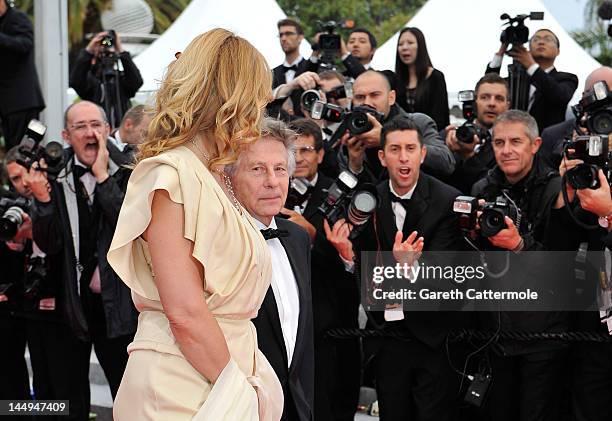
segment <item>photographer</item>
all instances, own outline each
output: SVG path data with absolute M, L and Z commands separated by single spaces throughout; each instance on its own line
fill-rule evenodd
M 376 51 L 377 45 L 377 41 L 374 35 L 366 28 L 356 28 L 351 30 L 349 36 L 346 46 L 351 56 L 356 58 L 363 66 L 366 71 L 372 68 L 370 64 Z
M 318 209 L 327 197 L 327 191 L 334 181 L 320 172 L 319 167 L 325 154 L 320 128 L 313 120 L 301 119 L 292 122 L 290 126 L 298 135 L 296 142 L 296 167 L 293 177 L 299 179 L 292 182 L 286 205 L 282 213 L 292 221 L 304 226 L 303 220 L 316 229 L 312 247 L 311 262 L 311 280 L 314 323 L 315 351 L 315 404 L 314 419 L 319 420 L 353 420 L 358 402 L 360 383 L 360 343 L 358 339 L 336 339 L 325 336 L 327 331 L 334 328 L 358 328 L 359 293 L 352 273 L 347 272 L 338 253 L 325 237 L 323 215 Z M 308 185 L 306 193 L 298 193 L 294 184 L 301 181 Z
M 514 45 L 512 49 L 507 50 L 508 44 L 503 42 L 486 69 L 486 73 L 493 72 L 499 74 L 502 64 L 503 55 L 507 54 L 526 69 L 530 82 L 528 109 L 529 113 L 536 119 L 540 132 L 548 127 L 564 120 L 567 107 L 578 85 L 578 78 L 574 74 L 557 71 L 554 66 L 554 62 L 560 51 L 559 39 L 553 32 L 548 29 L 537 30 L 529 41 L 529 51 L 522 45 Z
M 353 87 L 354 94 L 353 101 L 353 106 L 366 106 L 384 115 L 381 123 L 373 115 L 368 114 L 368 119 L 372 125 L 372 129 L 362 134 L 351 137 L 347 132 L 342 139 L 343 147 L 340 151 L 338 158 L 341 169 L 349 169 L 363 180 L 372 181 L 380 181 L 385 175 L 384 168 L 378 158 L 380 147 L 382 126 L 396 116 L 402 116 L 409 117 L 415 121 L 423 135 L 423 142 L 427 151 L 423 165 L 424 171 L 434 176 L 449 175 L 453 172 L 455 164 L 454 157 L 439 137 L 435 124 L 432 119 L 421 113 L 406 114 L 395 102 L 396 95 L 389 80 L 384 73 L 368 70 L 357 78 Z
M 475 86 L 475 115 L 474 126 L 482 136 L 474 135 L 473 139 L 465 139 L 459 140 L 457 136 L 457 126 L 449 125 L 446 129 L 446 144 L 453 153 L 456 161 L 455 171 L 447 178 L 447 182 L 457 188 L 465 194 L 469 194 L 474 183 L 484 177 L 495 164 L 495 159 L 491 143 L 491 132 L 494 119 L 509 109 L 508 87 L 507 82 L 497 74 L 489 73 L 482 77 Z
M 481 221 L 478 233 L 481 249 L 513 251 L 505 255 L 508 259 L 508 270 L 502 279 L 521 280 L 522 285 L 536 285 L 546 279 L 553 279 L 560 284 L 572 281 L 572 262 L 559 261 L 552 267 L 537 259 L 542 255 L 524 253 L 530 251 L 577 250 L 579 231 L 568 217 L 560 191 L 562 179 L 536 155 L 541 143 L 535 119 L 523 111 L 511 110 L 497 117 L 493 126 L 492 144 L 497 166 L 483 179 L 474 185 L 472 195 L 490 202 L 504 196 L 516 214 L 514 219 L 504 216 L 505 226 L 495 234 L 485 233 Z M 498 339 L 487 355 L 492 380 L 486 403 L 486 411 L 494 420 L 558 420 L 567 350 L 564 343 L 545 341 L 521 341 Z M 569 314 L 560 312 L 499 312 L 493 313 L 479 313 L 482 329 L 493 331 L 544 332 L 561 332 L 569 329 Z
M 361 74 L 370 68 L 369 64 L 373 57 L 376 46 L 376 39 L 366 28 L 356 28 L 350 32 L 349 39 L 350 45 L 347 45 L 339 34 L 340 46 L 339 50 L 335 51 L 335 54 L 340 57 L 345 69 L 343 73 L 344 77 L 355 79 Z M 309 60 L 312 64 L 314 71 L 318 71 L 322 63 L 320 40 L 325 33 L 321 32 L 316 34 L 313 44 L 313 51 Z M 364 41 L 367 36 L 367 42 Z
M 81 50 L 75 59 L 70 73 L 69 86 L 73 88 L 81 99 L 90 101 L 102 106 L 108 116 L 111 127 L 115 128 L 119 126 L 124 114 L 130 107 L 130 100 L 136 93 L 143 83 L 142 77 L 129 52 L 123 50 L 120 37 L 113 31 L 103 31 L 94 36 L 85 49 Z
M 136 105 L 128 110 L 123 117 L 120 127 L 111 132 L 107 146 L 112 161 L 121 166 L 134 162 L 135 154 L 139 144 L 143 142 L 146 137 L 149 123 L 152 117 L 147 111 L 145 105 Z
M 593 117 L 594 113 L 606 109 L 609 105 L 609 98 L 592 103 L 590 109 L 585 111 L 579 123 L 580 128 L 577 132 L 577 122 L 575 117 L 546 128 L 542 133 L 542 146 L 539 151 L 540 155 L 556 169 L 561 162 L 563 155 L 564 141 L 580 134 L 587 134 L 587 122 Z M 604 66 L 593 71 L 587 76 L 582 98 L 592 96 L 595 83 L 602 81 L 606 82 L 608 87 L 612 86 L 612 68 Z
M 0 117 L 5 144 L 7 150 L 16 145 L 23 137 L 28 121 L 33 118 L 37 118 L 40 111 L 44 109 L 45 105 L 39 83 L 34 60 L 34 40 L 32 24 L 25 13 L 9 5 L 7 0 L 0 0 L 0 64 Z
M 65 166 L 56 179 L 50 182 L 50 196 L 41 200 L 35 200 L 32 213 L 34 240 L 46 254 L 62 260 L 62 290 L 68 322 L 79 343 L 79 356 L 75 359 L 76 385 L 84 391 L 89 391 L 88 370 L 92 343 L 107 378 L 113 398 L 117 392 L 127 361 L 126 347 L 132 341 L 136 326 L 136 311 L 132 303 L 129 290 L 110 267 L 106 258 L 124 196 L 129 170 L 119 167 L 111 160 L 106 146 L 109 127 L 102 107 L 88 101 L 81 101 L 68 107 L 65 113 L 65 127 L 62 133 L 64 140 L 72 147 L 65 151 Z
M 389 180 L 382 181 L 376 186 L 378 201 L 375 212 L 362 233 L 352 243 L 349 239 L 350 229 L 342 218 L 331 228 L 325 223 L 327 237 L 345 260 L 356 259 L 355 269 L 361 269 L 361 251 L 393 252 L 394 260 L 401 261 L 401 254 L 425 251 L 454 251 L 463 249 L 457 217 L 452 211 L 453 201 L 460 192 L 421 171 L 421 166 L 428 153 L 419 124 L 407 116 L 395 116 L 382 127 L 378 157 L 382 166 L 388 170 Z M 388 306 L 386 310 L 368 312 L 368 327 L 387 331 L 398 332 L 410 338 L 403 340 L 390 336 L 366 339 L 364 344 L 375 356 L 373 361 L 381 420 L 444 420 L 453 421 L 457 419 L 456 395 L 458 381 L 448 362 L 444 347 L 446 334 L 461 323 L 460 317 L 443 312 L 412 312 Z M 371 282 L 365 276 L 360 282 Z

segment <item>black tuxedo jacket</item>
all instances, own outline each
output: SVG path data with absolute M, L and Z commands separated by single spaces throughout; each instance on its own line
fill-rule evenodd
M 542 144 L 538 152 L 538 153 L 553 169 L 558 169 L 562 159 L 564 143 L 565 139 L 571 138 L 576 122 L 574 118 L 570 119 L 546 128 L 541 134 L 542 140 Z
M 4 16 L 0 18 L 0 69 L 0 114 L 4 115 L 29 109 L 43 110 L 45 106 L 40 87 L 34 61 L 34 40 L 32 24 L 26 14 L 19 10 L 9 7 Z
M 461 194 L 458 190 L 426 174 L 421 171 L 418 182 L 406 211 L 406 216 L 402 231 L 405 239 L 412 231 L 417 231 L 419 236 L 424 237 L 424 251 L 453 251 L 465 249 L 456 214 L 452 210 L 454 199 Z M 374 220 L 359 238 L 357 256 L 359 251 L 392 251 L 396 231 L 395 216 L 391 207 L 389 181 L 385 180 L 377 186 L 379 201 Z M 448 332 L 460 323 L 459 313 L 450 314 L 443 312 L 405 312 L 405 318 L 400 322 L 391 322 L 397 326 L 407 330 L 411 336 L 433 348 L 439 348 L 443 343 Z M 386 324 L 383 311 L 369 311 L 368 316 L 371 324 L 381 329 Z M 369 282 L 366 278 L 360 282 Z
M 274 369 L 282 386 L 285 400 L 282 420 L 292 421 L 295 419 L 301 421 L 311 421 L 313 417 L 314 389 L 314 351 L 311 290 L 310 281 L 310 241 L 307 233 L 300 227 L 292 222 L 276 217 L 277 228 L 289 231 L 290 236 L 279 238 L 288 256 L 298 287 L 300 306 L 297 338 L 291 364 L 289 367 L 276 301 L 271 286 L 268 290 L 257 317 L 253 321 L 257 331 L 259 348 L 264 354 Z
M 548 73 L 539 67 L 530 78 L 530 83 L 536 87 L 534 102 L 529 112 L 537 121 L 540 132 L 550 126 L 564 121 L 567 107 L 578 85 L 578 79 L 576 75 L 565 72 L 559 72 L 554 68 Z M 499 74 L 501 68 L 494 68 L 487 66 L 486 73 L 494 72 Z
M 319 173 L 316 184 L 302 215 L 316 228 L 316 235 L 312 249 L 312 282 L 314 329 L 315 337 L 322 338 L 328 329 L 340 327 L 351 328 L 358 328 L 359 293 L 358 286 L 353 274 L 346 271 L 344 265 L 335 248 L 328 242 L 324 233 L 323 223 L 324 219 L 323 214 L 317 210 L 327 197 L 327 190 L 335 181 Z

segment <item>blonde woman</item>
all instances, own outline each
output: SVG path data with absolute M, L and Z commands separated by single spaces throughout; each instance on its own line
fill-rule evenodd
M 282 412 L 282 390 L 272 368 L 258 349 L 256 331 L 250 320 L 255 317 L 270 283 L 271 269 L 268 249 L 254 222 L 236 200 L 230 180 L 223 173 L 224 166 L 235 162 L 241 147 L 259 136 L 263 111 L 270 95 L 271 73 L 260 53 L 245 40 L 223 29 L 214 29 L 195 38 L 168 70 L 156 98 L 156 113 L 149 127 L 147 139 L 140 147 L 138 162 L 132 173 L 108 257 L 109 263 L 131 289 L 134 302 L 140 313 L 137 334 L 128 348 L 129 360 L 114 406 L 114 420 L 279 420 Z

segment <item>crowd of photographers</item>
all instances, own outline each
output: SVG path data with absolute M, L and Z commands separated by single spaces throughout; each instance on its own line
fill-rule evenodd
M 374 337 L 335 338 L 329 331 L 359 328 L 360 285 L 371 262 L 362 259 L 363 251 L 392 252 L 395 261 L 416 265 L 415 253 L 474 250 L 509 252 L 509 276 L 528 278 L 542 275 L 538 260 L 520 266 L 517 259 L 531 251 L 604 251 L 612 242 L 612 202 L 608 172 L 612 68 L 595 69 L 588 78 L 574 119 L 565 120 L 565 112 L 578 84 L 577 76 L 554 69 L 560 49 L 558 37 L 548 29 L 538 30 L 529 38 L 519 31 L 503 33 L 501 46 L 473 89 L 460 93 L 465 124 L 450 124 L 444 74 L 431 64 L 422 31 L 407 27 L 398 38 L 395 72 L 370 68 L 378 42 L 367 28 L 352 29 L 345 44 L 330 22 L 314 39 L 312 56 L 306 60 L 298 52 L 305 33 L 298 22 L 286 18 L 277 24 L 285 62 L 273 69 L 272 99 L 267 114 L 286 121 L 296 134 L 296 164 L 282 216 L 306 229 L 311 239 L 311 275 L 314 336 L 314 399 L 309 420 L 354 420 L 362 384 L 376 387 L 381 420 L 571 420 L 610 420 L 612 411 L 606 401 L 612 392 L 612 345 L 608 343 L 502 339 L 501 332 L 552 333 L 577 331 L 609 334 L 609 312 L 494 312 L 488 313 L 411 312 L 396 305 L 368 314 L 366 327 L 380 333 Z M 70 419 L 88 419 L 90 400 L 88 375 L 92 345 L 115 397 L 127 359 L 126 347 L 133 339 L 138 315 L 127 288 L 105 261 L 125 192 L 136 147 L 143 140 L 150 117 L 142 105 L 129 109 L 129 100 L 143 83 L 139 73 L 114 31 L 95 35 L 77 58 L 70 75 L 71 85 L 83 100 L 65 109 L 63 139 L 68 148 L 53 142 L 40 146 L 45 127 L 30 119 L 45 106 L 39 100 L 15 110 L 7 107 L 10 89 L 0 81 L 0 112 L 7 149 L 3 164 L 10 189 L 0 193 L 0 266 L 5 274 L 0 282 L 0 327 L 3 340 L 0 360 L 6 363 L 0 397 L 31 399 L 24 353 L 28 344 L 36 399 L 70 399 Z M 32 70 L 32 31 L 18 11 L 0 9 L 0 53 Z M 496 333 L 488 341 L 449 345 L 448 334 L 462 328 L 475 328 Z M 568 283 L 576 282 L 572 262 L 561 262 L 546 273 Z M 504 54 L 515 60 L 508 79 L 498 76 Z M 602 263 L 601 288 L 611 282 Z M 26 74 L 16 66 L 11 76 Z

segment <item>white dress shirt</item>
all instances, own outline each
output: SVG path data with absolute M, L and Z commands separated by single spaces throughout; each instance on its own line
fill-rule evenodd
M 392 201 L 391 204 L 392 210 L 394 214 L 396 227 L 398 231 L 402 231 L 404 223 L 406 216 L 406 210 L 402 204 L 397 202 Z M 384 315 L 385 321 L 396 321 L 405 319 L 402 307 L 397 309 L 385 310 Z M 412 189 L 407 192 L 406 194 L 402 195 L 397 194 L 394 189 L 390 180 L 389 182 L 390 193 L 402 199 L 411 199 L 417 184 L 415 184 Z
M 287 70 L 285 73 L 285 77 L 286 83 L 289 83 L 293 81 L 295 77 L 296 73 L 296 71 L 292 69 L 291 70 Z M 303 60 L 303 56 L 299 56 L 293 63 L 289 63 L 285 60 L 283 64 L 283 66 L 285 66 L 289 67 L 295 65 L 297 66 Z
M 272 270 L 272 280 L 271 285 L 276 303 L 283 337 L 287 354 L 288 367 L 290 366 L 295 347 L 297 335 L 299 319 L 299 311 L 300 305 L 298 287 L 288 256 L 283 246 L 278 238 L 267 240 L 271 256 Z M 259 229 L 266 229 L 270 228 L 277 229 L 277 225 L 273 217 L 270 225 L 266 226 L 258 220 L 255 221 Z
M 293 210 L 301 215 L 303 215 L 303 213 L 308 204 L 309 199 L 307 199 L 300 205 L 296 205 Z M 315 173 L 313 179 L 308 181 L 311 186 L 315 187 L 318 180 L 318 173 Z

